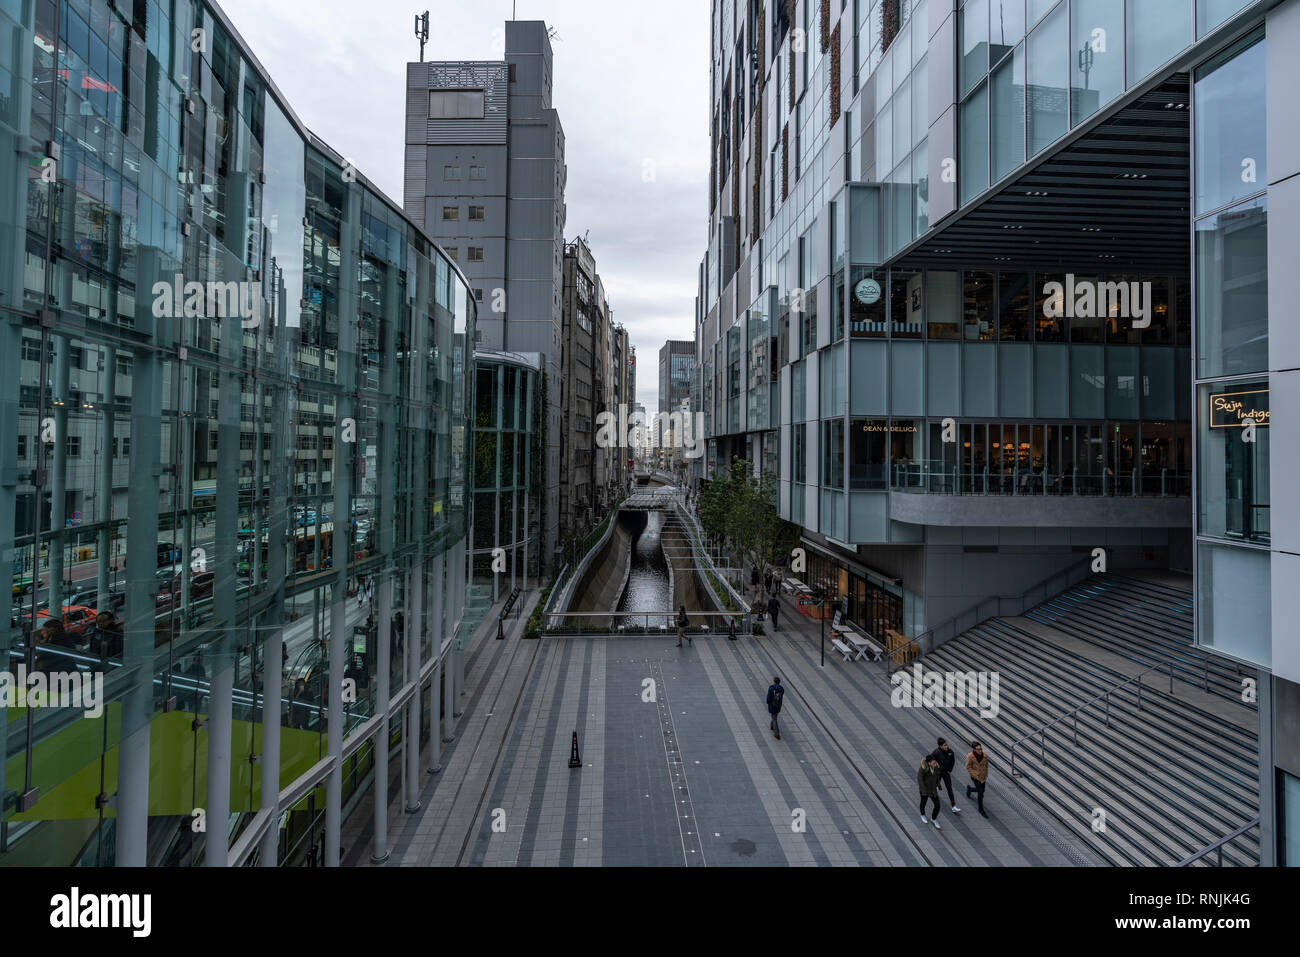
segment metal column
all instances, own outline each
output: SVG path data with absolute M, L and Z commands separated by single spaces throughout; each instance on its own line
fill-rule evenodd
M 389 761 L 390 725 L 386 717 L 381 722 L 375 736 L 374 811 L 374 845 L 371 856 L 372 863 L 381 864 L 388 860 L 389 852 L 387 839 L 388 817 L 388 791 L 390 770 Z M 375 714 L 388 715 L 391 694 L 391 630 L 393 595 L 392 569 L 386 569 L 379 585 L 378 595 L 379 605 L 377 620 L 378 638 L 377 661 L 377 696 L 375 707 Z
M 407 669 L 407 682 L 415 686 L 406 708 L 406 784 L 405 809 L 407 813 L 414 813 L 420 810 L 419 792 L 420 788 L 419 765 L 421 700 L 419 682 L 421 659 L 419 651 L 422 638 L 423 564 L 415 564 L 408 574 Z

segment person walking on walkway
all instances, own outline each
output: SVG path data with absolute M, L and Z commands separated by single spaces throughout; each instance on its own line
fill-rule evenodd
M 781 737 L 779 727 L 779 716 L 783 703 L 784 690 L 779 676 L 775 676 L 772 683 L 767 692 L 766 703 L 771 718 L 770 728 L 774 733 L 776 739 L 780 741 Z
M 959 813 L 960 809 L 955 803 L 951 779 L 951 773 L 955 764 L 955 754 L 948 745 L 945 738 L 939 737 L 937 741 L 938 747 L 931 753 L 930 757 L 937 761 L 940 772 L 940 782 L 946 787 L 950 802 L 951 808 L 954 813 Z
M 927 799 L 933 803 L 932 818 L 936 828 L 941 829 L 938 819 L 940 808 L 938 793 L 940 774 L 937 760 L 931 755 L 927 755 L 923 759 L 917 774 L 918 783 L 920 791 L 920 803 L 921 819 L 923 824 L 929 823 L 926 813 Z
M 966 787 L 967 798 L 970 799 L 973 790 L 978 797 L 978 811 L 983 817 L 988 818 L 983 802 L 989 767 L 989 760 L 978 741 L 971 741 L 971 750 L 966 757 L 965 766 L 971 778 L 971 784 Z
M 682 647 L 682 642 L 684 636 L 688 642 L 692 642 L 691 637 L 685 633 L 689 625 L 689 619 L 686 612 L 685 606 L 681 604 L 676 620 L 677 636 L 678 638 L 677 647 Z
M 774 593 L 768 600 L 767 608 L 772 624 L 772 628 L 774 633 L 779 630 L 778 621 L 778 615 L 780 611 L 780 602 Z
M 750 583 L 756 597 L 757 597 L 761 581 L 760 580 L 760 574 L 757 564 L 751 568 L 751 576 Z
M 770 595 L 772 594 L 772 588 L 773 578 L 772 573 L 769 569 L 764 576 L 764 590 L 765 594 Z

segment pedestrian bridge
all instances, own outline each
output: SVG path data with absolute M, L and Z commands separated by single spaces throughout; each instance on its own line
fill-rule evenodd
M 676 489 L 662 487 L 658 488 L 643 488 L 636 489 L 620 506 L 620 511 L 639 510 L 661 510 L 671 508 L 677 493 Z

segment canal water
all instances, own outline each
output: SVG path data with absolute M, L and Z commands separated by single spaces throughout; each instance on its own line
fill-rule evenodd
M 670 608 L 668 568 L 661 547 L 661 533 L 667 517 L 663 511 L 651 510 L 647 513 L 647 524 L 633 546 L 628 584 L 617 610 L 625 614 L 615 619 L 615 626 L 645 626 L 644 615 L 637 617 L 634 612 L 664 612 Z M 651 621 L 656 627 L 661 621 Z

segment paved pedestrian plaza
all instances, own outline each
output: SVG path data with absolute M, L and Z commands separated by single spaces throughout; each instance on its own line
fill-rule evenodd
M 893 708 L 882 666 L 831 656 L 820 666 L 818 624 L 802 617 L 786 600 L 780 634 L 729 641 L 723 636 L 700 637 L 682 650 L 665 637 L 520 639 L 517 622 L 504 642 L 495 640 L 495 618 L 475 636 L 467 653 L 467 680 L 455 740 L 444 745 L 441 773 L 426 775 L 419 812 L 406 815 L 396 797 L 390 809 L 390 866 L 1094 865 L 1101 862 L 1015 789 L 994 753 L 984 819 L 964 799 L 965 776 L 959 760 L 953 779 L 961 814 L 953 814 L 944 800 L 940 830 L 920 824 L 915 770 L 944 728 L 935 711 Z M 779 742 L 771 734 L 764 699 L 772 677 L 779 673 L 787 689 Z M 355 815 L 347 864 L 369 861 L 368 813 Z M 573 731 L 577 730 L 582 767 L 569 768 Z M 962 757 L 967 742 L 952 741 Z

